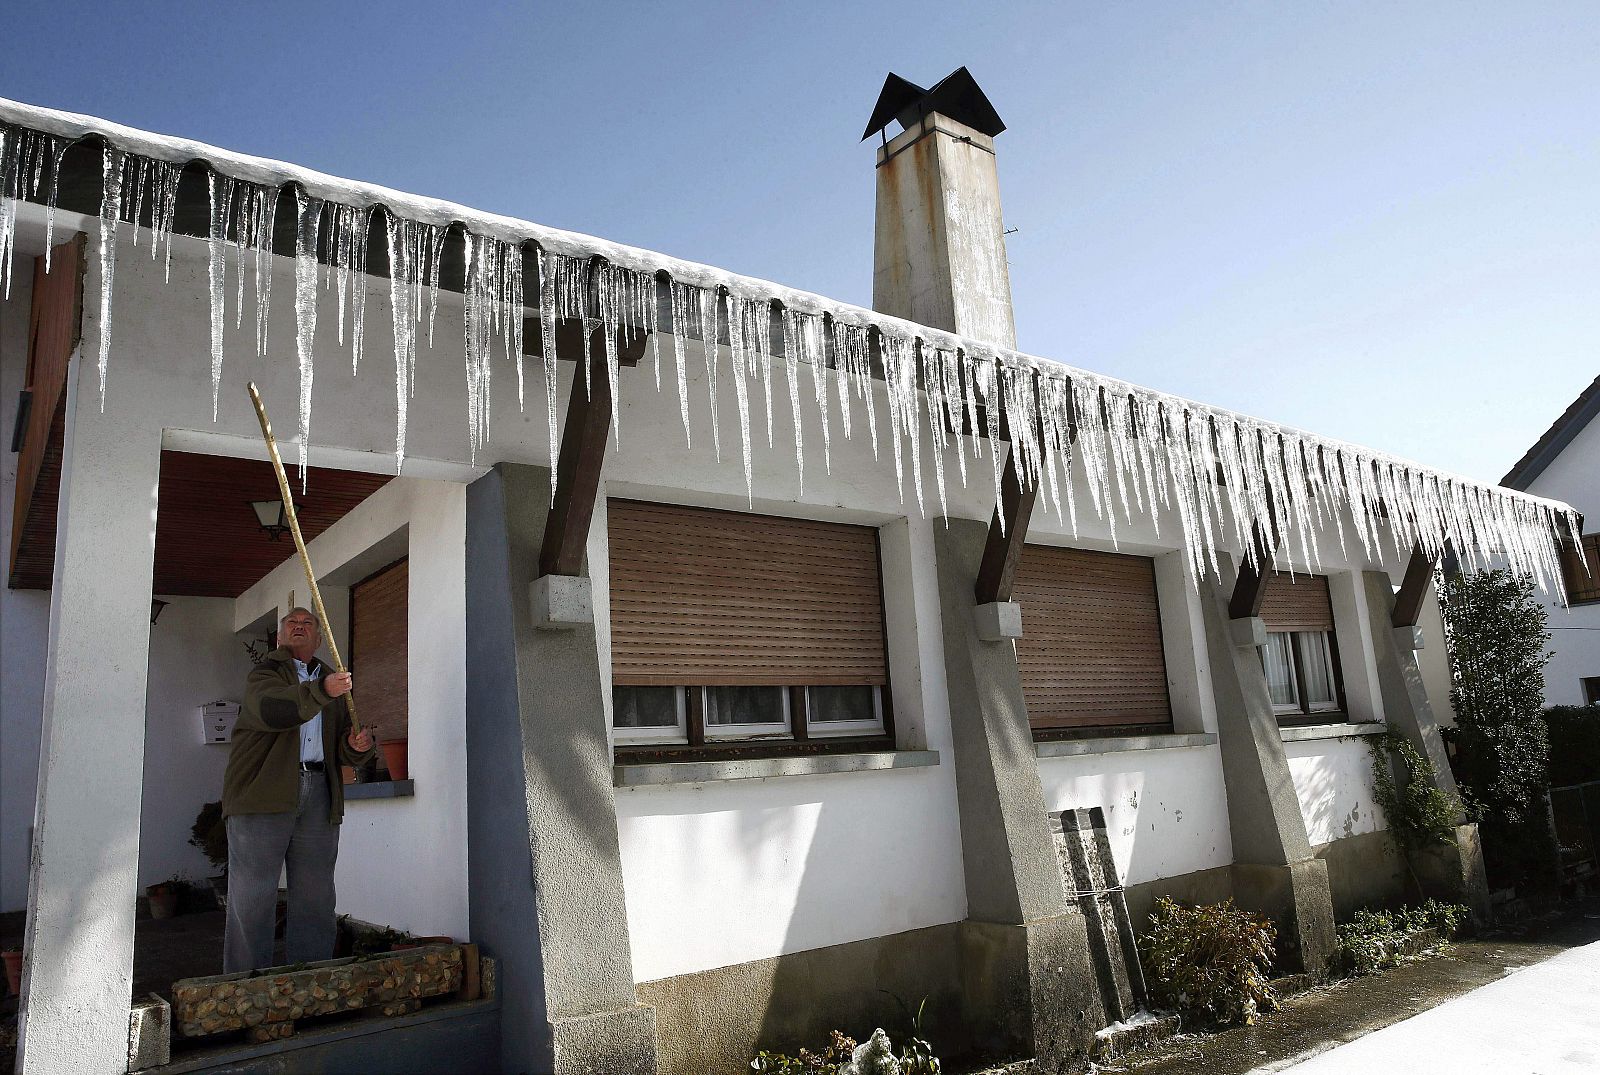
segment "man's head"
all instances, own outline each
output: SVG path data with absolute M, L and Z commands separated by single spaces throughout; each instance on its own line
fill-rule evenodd
M 305 662 L 313 655 L 321 642 L 319 624 L 314 614 L 302 607 L 297 606 L 289 611 L 280 622 L 278 644 L 290 650 L 297 659 Z

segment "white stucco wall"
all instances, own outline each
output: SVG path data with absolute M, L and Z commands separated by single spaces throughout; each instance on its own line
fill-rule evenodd
M 1546 603 L 1551 639 L 1552 659 L 1545 669 L 1545 704 L 1550 705 L 1583 705 L 1581 678 L 1600 677 L 1600 603 L 1581 604 L 1566 610 L 1547 598 Z M 1527 489 L 1537 495 L 1562 499 L 1584 514 L 1586 533 L 1600 532 L 1600 419 L 1590 421 Z
M 336 876 L 339 913 L 427 935 L 468 936 L 465 756 L 465 485 L 402 477 L 385 486 L 309 544 L 312 561 L 337 591 L 402 555 L 409 556 L 408 611 L 409 766 L 415 797 L 347 801 Z M 305 578 L 297 558 L 286 561 L 236 600 L 232 626 L 241 629 L 267 613 L 276 613 L 292 588 L 305 602 Z M 346 632 L 347 601 L 339 600 L 328 611 L 341 610 L 335 632 Z
M 49 592 L 11 590 L 0 578 L 0 911 L 22 910 L 27 904 L 30 833 L 34 820 L 50 597 Z M 20 456 L 9 451 L 17 412 L 16 400 L 25 383 L 31 296 L 32 270 L 30 259 L 18 258 L 9 302 L 0 301 L 0 452 L 0 556 L 9 570 L 16 477 Z
M 1337 739 L 1291 742 L 1283 745 L 1310 843 L 1316 847 L 1336 840 L 1388 827 L 1373 797 L 1371 753 L 1367 745 L 1368 737 L 1348 737 Z
M 1047 811 L 1102 806 L 1113 856 L 1121 881 L 1128 886 L 1231 864 L 1233 858 L 1219 747 L 1214 745 L 1156 750 L 1147 749 L 1039 760 L 1039 769 Z
M 215 700 L 240 701 L 251 662 L 233 630 L 233 600 L 220 598 L 171 597 L 150 633 L 146 711 L 144 786 L 141 813 L 138 879 L 142 887 L 181 873 L 196 882 L 218 872 L 188 841 L 197 812 L 205 802 L 220 799 L 229 746 L 202 743 L 198 707 Z

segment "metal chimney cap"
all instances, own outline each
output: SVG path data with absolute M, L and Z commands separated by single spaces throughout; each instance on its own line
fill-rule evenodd
M 886 127 L 891 121 L 899 120 L 903 127 L 909 127 L 927 114 L 937 112 L 992 137 L 1005 130 L 1006 126 L 967 68 L 963 66 L 941 80 L 930 89 L 925 89 L 893 73 L 889 73 L 862 138 L 863 141 Z

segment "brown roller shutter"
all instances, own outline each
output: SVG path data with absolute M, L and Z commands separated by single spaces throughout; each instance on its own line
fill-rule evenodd
M 877 539 L 875 528 L 629 501 L 608 501 L 613 679 L 617 685 L 882 685 L 887 683 Z
M 1276 632 L 1331 631 L 1334 627 L 1327 577 L 1296 572 L 1292 578 L 1287 572 L 1274 572 L 1267 584 L 1261 607 L 1261 616 L 1268 630 Z
M 1016 647 L 1030 724 L 1037 729 L 1107 726 L 1171 726 L 1171 715 L 1153 564 L 1149 558 L 1029 544 L 1024 551 L 1013 595 L 1022 606 L 1023 634 Z
M 380 740 L 408 737 L 408 562 L 402 559 L 351 587 L 351 663 L 359 716 L 363 724 L 373 726 Z

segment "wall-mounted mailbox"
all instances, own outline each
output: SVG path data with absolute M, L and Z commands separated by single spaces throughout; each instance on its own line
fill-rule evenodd
M 223 744 L 231 742 L 232 733 L 240 711 L 240 704 L 236 702 L 216 701 L 200 706 L 199 711 L 202 728 L 202 742 L 209 744 Z

